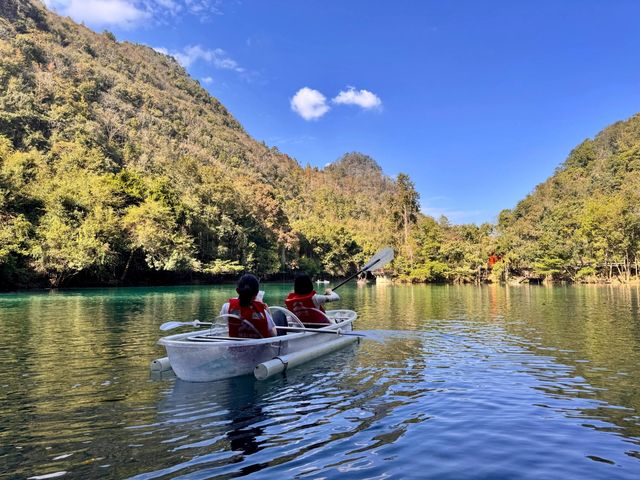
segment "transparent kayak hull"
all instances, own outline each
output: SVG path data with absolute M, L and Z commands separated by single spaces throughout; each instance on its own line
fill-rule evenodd
M 158 343 L 164 346 L 172 368 L 177 377 L 185 381 L 204 382 L 252 374 L 257 365 L 279 356 L 299 352 L 326 342 L 331 342 L 344 337 L 336 334 L 318 333 L 322 331 L 333 331 L 350 332 L 357 316 L 356 312 L 348 310 L 331 310 L 326 312 L 328 317 L 335 322 L 314 332 L 289 332 L 285 335 L 262 339 L 249 339 L 235 340 L 224 337 L 208 335 L 207 330 L 193 331 L 161 338 Z

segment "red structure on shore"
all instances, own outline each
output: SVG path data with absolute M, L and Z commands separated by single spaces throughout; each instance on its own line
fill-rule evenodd
M 492 269 L 492 268 L 501 258 L 501 257 L 495 254 L 495 253 L 491 255 L 490 255 L 488 259 L 487 266 L 488 264 L 488 269 Z

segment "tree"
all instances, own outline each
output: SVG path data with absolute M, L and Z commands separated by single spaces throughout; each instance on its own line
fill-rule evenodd
M 396 179 L 395 186 L 391 199 L 392 215 L 396 226 L 403 234 L 403 249 L 405 254 L 413 261 L 413 249 L 410 244 L 411 236 L 411 228 L 417 220 L 417 216 L 419 212 L 419 195 L 416 191 L 413 183 L 405 173 L 399 173 Z
M 157 200 L 146 199 L 142 204 L 128 208 L 123 220 L 123 224 L 128 236 L 129 247 L 132 253 L 139 248 L 143 253 L 147 264 L 150 268 L 158 270 L 178 271 L 187 270 L 198 270 L 201 266 L 195 257 L 196 249 L 193 240 L 178 228 L 178 224 L 171 208 Z

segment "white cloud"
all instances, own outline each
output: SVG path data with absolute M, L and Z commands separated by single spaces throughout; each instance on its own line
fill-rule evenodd
M 364 109 L 374 109 L 382 107 L 382 101 L 377 95 L 367 90 L 356 90 L 355 87 L 348 87 L 347 90 L 340 91 L 338 95 L 332 99 L 332 102 L 336 104 L 352 105 L 356 105 Z
M 214 83 L 213 82 L 213 78 L 209 76 L 202 78 L 203 83 L 208 84 Z
M 201 60 L 206 62 L 219 69 L 232 70 L 239 73 L 245 72 L 245 70 L 223 50 L 218 48 L 214 49 L 207 49 L 198 44 L 185 47 L 182 51 L 171 51 L 163 47 L 155 47 L 154 49 L 159 52 L 174 57 L 183 67 L 188 68 L 194 63 Z
M 60 8 L 64 8 L 66 4 L 70 3 L 69 0 L 43 0 L 43 2 L 47 8 L 56 10 Z
M 158 7 L 166 9 L 169 14 L 176 15 L 182 11 L 183 7 L 180 2 L 173 0 L 154 0 Z M 150 8 L 153 9 L 153 5 L 150 5 Z
M 206 20 L 213 14 L 221 14 L 219 7 L 221 0 L 43 0 L 46 6 L 62 15 L 68 16 L 79 22 L 83 22 L 96 27 L 113 26 L 123 28 L 131 28 L 151 21 L 158 23 L 174 22 L 180 16 L 186 14 L 197 16 L 202 20 Z
M 222 0 L 184 0 L 185 6 L 191 14 L 203 14 L 207 15 L 211 14 L 222 15 L 222 11 L 220 9 L 220 5 L 222 4 Z
M 131 28 L 136 24 L 151 17 L 151 12 L 129 0 L 46 0 L 46 5 L 64 15 L 70 17 L 79 22 L 83 22 L 91 25 L 112 26 L 118 26 L 124 28 Z
M 293 110 L 306 120 L 312 120 L 320 118 L 329 111 L 330 107 L 327 105 L 326 98 L 321 92 L 307 87 L 303 87 L 295 94 L 290 103 Z

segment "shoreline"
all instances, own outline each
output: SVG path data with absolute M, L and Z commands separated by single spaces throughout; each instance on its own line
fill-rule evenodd
M 478 283 L 472 282 L 406 282 L 400 281 L 370 282 L 364 286 L 420 286 L 425 285 L 472 286 L 481 287 L 486 286 L 515 287 L 539 287 L 544 288 L 565 286 L 624 287 L 640 287 L 640 280 L 634 280 L 627 282 L 610 282 L 606 281 L 598 282 L 581 282 L 559 281 L 535 283 L 521 282 L 482 282 Z M 160 288 L 183 287 L 205 287 L 212 286 L 235 285 L 236 280 L 229 279 L 209 282 L 192 282 L 153 283 L 121 285 L 103 284 L 75 285 L 55 288 L 39 287 L 32 287 L 5 289 L 0 289 L 0 295 L 27 293 L 43 293 L 98 289 Z M 275 279 L 262 280 L 260 284 L 293 284 L 293 277 L 279 280 Z M 331 279 L 331 283 L 337 283 L 342 279 Z M 326 287 L 331 288 L 329 283 Z

